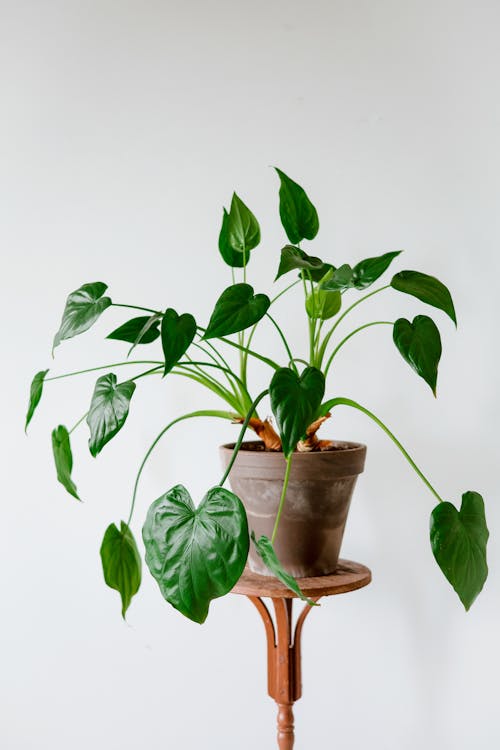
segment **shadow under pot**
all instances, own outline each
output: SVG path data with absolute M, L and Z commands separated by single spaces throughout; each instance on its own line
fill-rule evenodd
M 336 570 L 347 516 L 354 487 L 358 476 L 364 469 L 366 446 L 358 443 L 334 441 L 332 450 L 322 452 L 294 453 L 285 502 L 274 546 L 277 556 L 285 570 L 296 578 L 311 577 L 332 574 Z M 263 535 L 271 538 L 282 489 L 286 465 L 283 453 L 266 451 L 261 441 L 243 442 L 229 476 L 231 489 L 241 500 L 246 510 L 250 531 L 254 531 L 257 538 Z M 251 571 L 266 576 L 273 575 L 264 564 L 251 543 L 248 561 Z M 223 465 L 227 467 L 231 459 L 234 443 L 219 447 Z

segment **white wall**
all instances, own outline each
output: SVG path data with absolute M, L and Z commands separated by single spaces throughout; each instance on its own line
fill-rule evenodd
M 484 493 L 491 533 L 489 582 L 468 615 L 434 563 L 428 540 L 428 519 L 434 500 L 382 433 L 360 415 L 339 409 L 327 433 L 369 443 L 369 457 L 353 503 L 343 554 L 371 566 L 375 580 L 367 590 L 328 601 L 308 619 L 304 642 L 304 697 L 297 706 L 297 747 L 399 749 L 490 750 L 500 743 L 498 700 L 500 586 L 498 459 L 499 97 L 498 2 L 295 1 L 211 2 L 0 2 L 2 274 L 3 407 L 2 456 L 0 742 L 2 750 L 129 749 L 150 747 L 240 749 L 274 747 L 275 708 L 265 692 L 264 632 L 249 602 L 233 596 L 214 603 L 205 627 L 189 623 L 164 602 L 148 573 L 125 626 L 119 616 L 118 596 L 102 582 L 98 549 L 107 523 L 126 517 L 135 470 L 149 442 L 170 417 L 217 402 L 176 380 L 141 383 L 126 428 L 94 461 L 86 450 L 85 428 L 74 435 L 75 478 L 86 504 L 75 503 L 56 482 L 50 452 L 50 431 L 59 421 L 70 425 L 85 411 L 95 378 L 91 376 L 48 386 L 27 440 L 22 431 L 29 382 L 34 371 L 50 366 L 54 373 L 122 359 L 124 347 L 101 339 L 124 315 L 111 310 L 92 332 L 61 346 L 53 363 L 49 351 L 66 295 L 85 281 L 104 280 L 115 301 L 191 310 L 204 322 L 218 293 L 230 282 L 229 272 L 218 259 L 216 244 L 222 208 L 235 188 L 260 219 L 263 239 L 252 260 L 251 279 L 259 291 L 269 292 L 284 236 L 277 217 L 277 179 L 268 166 L 276 163 L 306 187 L 320 213 L 321 231 L 311 250 L 337 264 L 404 247 L 400 268 L 416 268 L 441 277 L 455 294 L 459 328 L 436 311 L 444 346 L 437 401 L 397 354 L 385 329 L 367 331 L 347 345 L 328 393 L 356 397 L 391 425 L 444 495 L 456 502 L 470 488 Z M 231 427 L 202 421 L 179 426 L 151 461 L 140 490 L 136 535 L 148 504 L 175 482 L 184 482 L 197 497 L 219 479 L 217 446 L 235 435 Z M 418 301 L 388 292 L 351 318 L 353 322 L 424 311 Z M 306 340 L 298 299 L 283 303 L 279 312 L 297 348 Z M 280 357 L 279 343 L 272 330 L 263 330 L 257 343 Z M 255 370 L 257 390 L 267 373 Z

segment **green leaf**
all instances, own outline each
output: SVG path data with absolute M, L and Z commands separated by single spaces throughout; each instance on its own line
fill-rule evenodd
M 306 367 L 299 377 L 295 372 L 288 368 L 281 368 L 276 371 L 271 381 L 270 390 L 271 407 L 275 417 L 280 433 L 284 455 L 287 459 L 295 449 L 298 442 L 305 434 L 308 426 L 314 421 L 324 393 L 325 384 L 324 377 L 321 371 L 313 367 Z
M 486 523 L 483 499 L 479 493 L 472 491 L 462 494 L 462 504 L 459 512 L 451 502 L 440 502 L 432 511 L 430 522 L 430 537 L 433 554 L 440 568 L 458 595 L 467 611 L 482 589 L 488 574 L 486 551 L 489 534 Z
M 328 320 L 339 312 L 342 302 L 341 292 L 337 291 L 326 291 L 320 288 L 316 288 L 307 296 L 305 305 L 308 316 L 314 319 Z
M 191 344 L 196 333 L 196 322 L 194 317 L 190 313 L 185 313 L 179 316 L 177 312 L 173 309 L 169 307 L 163 315 L 161 326 L 161 335 L 163 352 L 165 360 L 164 376 L 168 374 L 185 353 Z
M 406 270 L 408 271 L 402 271 L 395 275 L 391 281 L 391 286 L 395 289 L 402 292 L 416 297 L 425 303 L 433 306 L 442 310 L 457 324 L 454 306 L 450 293 L 446 286 L 434 277 L 419 272 Z
M 319 228 L 319 223 L 317 211 L 302 188 L 278 168 L 275 168 L 280 179 L 279 202 L 279 210 L 281 221 L 290 242 L 296 244 L 305 239 L 311 240 L 317 235 Z
M 321 282 L 320 289 L 327 291 L 341 291 L 349 289 L 354 286 L 354 279 L 353 270 L 349 264 L 343 264 L 324 280 Z
M 119 431 L 125 422 L 128 415 L 130 401 L 137 385 L 132 380 L 117 384 L 116 374 L 110 373 L 97 379 L 88 414 L 86 420 L 90 430 L 89 447 L 91 453 L 95 458 L 102 449 Z
M 216 304 L 203 339 L 226 336 L 244 330 L 258 322 L 266 313 L 270 305 L 270 301 L 267 295 L 261 294 L 254 295 L 253 287 L 247 284 L 242 283 L 229 286 L 221 295 Z
M 128 342 L 136 345 L 140 343 L 145 344 L 153 342 L 160 336 L 159 327 L 159 321 L 162 317 L 155 314 L 151 316 L 141 316 L 131 319 L 110 333 L 106 338 Z
M 31 420 L 42 395 L 44 380 L 49 370 L 37 372 L 33 379 L 30 388 L 30 392 L 28 408 L 25 423 L 25 433 Z
M 120 529 L 114 524 L 110 524 L 106 530 L 100 549 L 100 553 L 105 581 L 108 586 L 120 593 L 122 604 L 122 616 L 125 620 L 125 615 L 133 597 L 140 589 L 142 564 L 138 549 L 133 535 L 127 524 L 121 520 Z
M 60 327 L 54 338 L 53 349 L 59 345 L 61 341 L 82 333 L 90 328 L 100 316 L 112 303 L 110 297 L 102 297 L 108 286 L 100 281 L 95 283 L 85 284 L 70 294 L 67 299 Z
M 230 209 L 227 221 L 227 239 L 230 246 L 234 251 L 239 252 L 248 259 L 248 253 L 260 243 L 260 230 L 259 225 L 254 215 L 235 193 L 233 193 Z
M 358 289 L 363 289 L 368 287 L 378 279 L 386 270 L 392 262 L 403 251 L 391 251 L 380 256 L 366 259 L 356 264 L 353 270 L 353 276 L 354 286 Z
M 128 358 L 134 349 L 139 343 L 147 343 L 145 339 L 150 330 L 155 331 L 155 340 L 157 337 L 156 332 L 158 330 L 158 326 L 161 321 L 163 317 L 163 313 L 155 313 L 147 318 L 142 328 L 137 335 L 135 340 L 130 348 L 127 353 Z M 158 336 L 160 335 L 159 331 Z
M 224 207 L 222 224 L 219 236 L 218 246 L 221 255 L 226 264 L 234 268 L 241 268 L 248 264 L 250 252 L 244 254 L 233 249 L 230 244 L 228 234 L 229 214 Z
M 249 542 L 247 519 L 244 508 L 238 497 L 229 491 L 218 486 L 208 491 L 198 508 L 194 507 L 190 494 L 182 485 L 177 485 L 159 498 L 150 506 L 143 530 L 143 537 L 146 549 L 146 562 L 165 599 L 185 616 L 198 623 L 203 623 L 207 617 L 210 601 L 229 592 L 237 582 L 243 571 L 248 554 Z
M 76 486 L 72 480 L 71 476 L 73 461 L 69 434 L 65 426 L 60 425 L 52 431 L 52 446 L 57 475 L 58 480 L 72 496 L 79 500 Z
M 307 280 L 309 279 L 313 281 L 318 283 L 329 278 L 336 269 L 332 264 L 327 263 L 323 263 L 322 267 L 314 268 L 309 268 L 309 269 L 300 271 L 299 277 Z
M 266 566 L 281 582 L 291 590 L 302 600 L 312 606 L 317 606 L 317 604 L 303 594 L 295 578 L 285 571 L 276 555 L 274 548 L 269 538 L 263 535 L 257 540 L 254 532 L 252 530 L 251 538 L 259 555 Z
M 322 276 L 329 270 L 329 264 L 324 264 L 320 258 L 309 255 L 299 248 L 292 245 L 287 245 L 282 248 L 279 266 L 275 281 L 282 276 L 292 270 L 297 269 L 306 269 L 311 271 L 311 273 L 316 272 Z M 308 278 L 306 273 L 305 278 Z
M 438 366 L 442 351 L 441 340 L 439 331 L 432 319 L 424 315 L 414 317 L 413 323 L 403 318 L 396 320 L 393 329 L 393 339 L 396 346 L 403 357 L 414 370 L 420 376 L 428 383 L 434 395 L 436 395 L 436 389 L 438 370 Z

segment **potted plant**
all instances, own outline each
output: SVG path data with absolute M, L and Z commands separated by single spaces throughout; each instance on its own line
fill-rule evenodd
M 274 297 L 255 292 L 247 279 L 247 269 L 261 236 L 257 219 L 235 192 L 223 215 L 218 247 L 223 260 L 231 268 L 232 282 L 219 297 L 207 324 L 200 326 L 190 312 L 113 303 L 103 282 L 87 283 L 68 296 L 53 349 L 67 339 L 85 332 L 111 306 L 134 310 L 134 315 L 106 337 L 127 344 L 127 358 L 122 362 L 49 377 L 47 369 L 37 373 L 32 381 L 26 423 L 27 427 L 40 400 L 45 382 L 100 369 L 88 410 L 74 427 L 57 426 L 51 436 L 58 480 L 74 498 L 80 499 L 72 474 L 71 432 L 85 421 L 89 430 L 89 449 L 94 458 L 124 426 L 135 389 L 145 385 L 144 376 L 186 377 L 215 393 L 225 404 L 224 410 L 205 409 L 175 417 L 156 435 L 137 472 L 128 519 L 106 529 L 100 550 L 105 582 L 120 593 L 123 617 L 141 584 L 141 556 L 131 529 L 139 480 L 148 459 L 165 433 L 182 420 L 206 416 L 241 425 L 236 443 L 221 448 L 224 471 L 219 484 L 209 490 L 197 508 L 184 486 L 177 484 L 151 504 L 142 529 L 146 561 L 165 599 L 186 616 L 199 623 L 205 620 L 211 600 L 232 590 L 248 561 L 254 571 L 275 576 L 302 597 L 297 578 L 334 572 L 354 483 L 364 466 L 365 446 L 318 438 L 318 430 L 340 405 L 361 411 L 385 432 L 438 501 L 431 514 L 430 539 L 434 558 L 468 610 L 487 578 L 486 548 L 488 536 L 482 496 L 473 490 L 463 493 L 460 509 L 441 497 L 390 429 L 367 408 L 348 398 L 324 392 L 337 356 L 352 336 L 371 326 L 390 326 L 394 343 L 404 360 L 426 382 L 435 396 L 441 343 L 438 327 L 427 314 L 417 315 L 413 320 L 369 321 L 340 337 L 339 326 L 354 308 L 388 289 L 412 296 L 444 313 L 456 324 L 455 310 L 449 290 L 438 279 L 415 270 L 398 270 L 388 283 L 373 287 L 400 254 L 398 250 L 362 260 L 355 265 L 335 265 L 302 249 L 301 242 L 314 239 L 319 229 L 318 213 L 303 189 L 279 169 L 279 215 L 288 240 L 276 262 L 275 281 L 280 284 Z M 307 353 L 302 359 L 292 352 L 274 309 L 282 295 L 295 293 L 308 330 Z M 253 345 L 254 330 L 265 319 L 273 325 L 280 340 L 280 354 L 258 352 Z M 254 358 L 270 369 L 269 387 L 255 396 L 249 383 L 248 364 Z M 157 359 L 129 359 L 130 353 L 154 346 L 162 353 Z M 113 370 L 128 365 L 146 366 L 138 374 L 120 381 Z M 268 395 L 275 422 L 259 417 L 259 405 Z M 253 430 L 259 440 L 242 443 L 247 429 Z M 229 353 L 237 354 L 237 367 L 229 362 Z M 234 493 L 223 487 L 229 476 Z

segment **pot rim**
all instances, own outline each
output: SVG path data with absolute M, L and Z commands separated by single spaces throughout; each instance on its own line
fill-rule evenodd
M 366 452 L 366 444 L 352 441 L 338 440 L 332 440 L 332 443 L 336 446 L 336 450 L 324 451 L 307 451 L 303 452 L 295 450 L 293 453 L 294 458 L 298 457 L 335 455 L 360 452 Z M 254 446 L 259 445 L 264 445 L 263 441 L 259 440 L 248 440 L 242 442 L 239 451 L 244 453 L 262 456 L 271 456 L 275 457 L 279 455 L 283 455 L 283 451 L 273 451 L 261 450 L 257 451 L 244 447 L 250 445 Z M 220 445 L 220 450 L 227 451 L 232 453 L 237 442 L 233 442 Z

